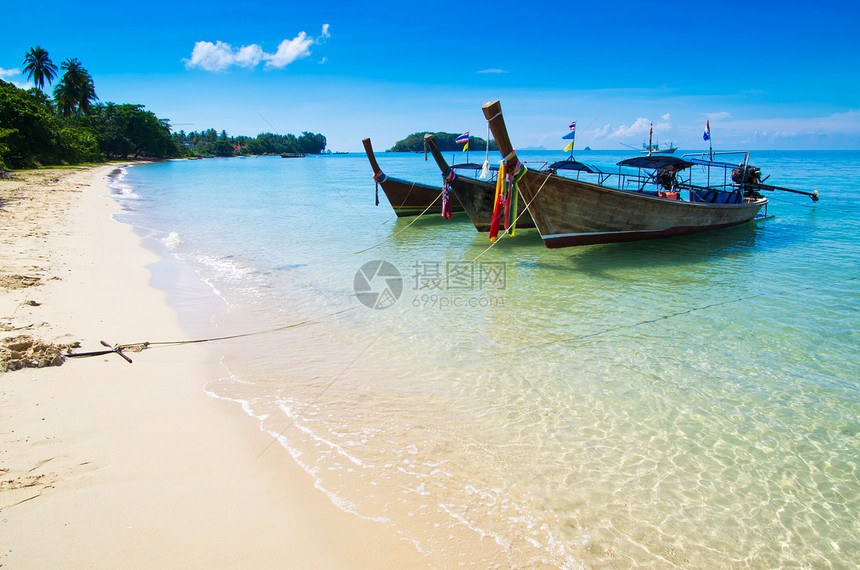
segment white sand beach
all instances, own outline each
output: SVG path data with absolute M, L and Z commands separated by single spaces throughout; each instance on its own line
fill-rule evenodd
M 313 480 L 236 405 L 206 396 L 204 382 L 218 372 L 205 344 L 131 352 L 132 365 L 115 355 L 66 360 L 63 365 L 0 372 L 0 566 L 15 568 L 220 567 L 361 568 L 402 568 L 435 565 L 389 527 L 345 513 L 313 486 Z M 151 286 L 148 265 L 158 261 L 131 228 L 109 218 L 120 207 L 109 197 L 108 176 L 118 165 L 87 168 L 18 172 L 0 185 L 0 339 L 24 336 L 55 344 L 81 342 L 76 351 L 100 350 L 100 340 L 115 343 L 187 338 L 164 293 Z

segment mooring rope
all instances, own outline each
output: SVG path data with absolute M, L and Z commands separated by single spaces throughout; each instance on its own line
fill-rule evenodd
M 417 216 L 404 227 L 400 230 L 371 246 L 360 251 L 353 252 L 353 255 L 362 253 L 368 251 L 377 247 L 389 240 L 394 238 L 407 229 L 425 214 L 436 202 L 442 195 L 443 191 L 440 191 L 439 195 Z
M 100 343 L 108 349 L 81 353 L 67 353 L 62 355 L 69 358 L 98 356 L 113 353 L 117 353 L 131 364 L 132 360 L 122 352 L 140 352 L 146 349 L 159 347 L 176 346 L 214 342 L 243 338 L 282 331 L 314 323 L 323 319 L 339 315 L 355 309 L 357 307 L 351 307 L 310 319 L 264 330 L 223 336 L 198 339 L 174 341 L 149 341 L 123 344 L 111 345 L 104 341 Z
M 438 279 L 427 283 L 416 289 L 419 290 L 430 287 L 435 287 L 445 280 L 458 275 L 474 265 L 476 261 L 484 255 L 499 243 L 502 239 L 496 239 L 487 247 L 467 263 L 459 267 L 456 271 Z M 515 228 L 516 224 L 523 215 L 528 211 L 531 204 L 537 197 L 540 193 L 548 180 L 551 173 L 547 172 L 544 180 L 533 197 L 525 206 L 520 214 L 515 218 L 514 223 L 503 231 L 499 238 L 509 235 L 511 228 Z M 536 175 L 539 172 L 535 171 Z
M 411 195 L 411 193 L 415 186 L 416 182 L 412 180 L 409 190 L 404 198 L 401 203 L 399 207 L 403 207 L 403 206 Z M 380 225 L 384 225 L 388 223 L 394 217 L 396 220 L 397 214 L 395 209 L 391 216 L 381 223 Z M 435 203 L 435 198 L 432 202 Z

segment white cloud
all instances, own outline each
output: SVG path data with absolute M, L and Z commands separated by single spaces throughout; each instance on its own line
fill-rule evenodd
M 264 54 L 263 58 L 266 60 L 265 68 L 269 69 L 273 68 L 277 69 L 281 69 L 296 60 L 306 57 L 310 55 L 309 46 L 314 43 L 312 39 L 307 36 L 305 32 L 301 31 L 297 37 L 291 40 L 283 40 L 279 45 L 277 51 L 273 54 Z
M 265 55 L 261 47 L 255 44 L 251 44 L 251 45 L 240 48 L 235 56 L 235 64 L 243 67 L 252 68 L 259 64 Z
M 196 42 L 190 59 L 184 60 L 187 69 L 198 67 L 208 71 L 218 72 L 223 71 L 234 64 L 236 56 L 231 45 L 219 41 L 215 44 L 205 41 Z
M 611 128 L 611 124 L 606 124 L 601 128 L 595 128 L 590 131 L 586 131 L 592 133 L 595 138 L 601 138 L 606 136 L 610 132 Z
M 187 69 L 197 68 L 213 72 L 224 72 L 232 66 L 253 68 L 265 61 L 264 69 L 282 69 L 294 61 L 310 56 L 310 46 L 316 43 L 320 43 L 322 39 L 330 37 L 329 24 L 323 24 L 320 38 L 315 40 L 302 31 L 295 38 L 283 40 L 274 53 L 266 53 L 258 43 L 235 48 L 231 44 L 220 41 L 215 42 L 201 41 L 196 42 L 192 51 L 191 58 L 183 60 Z
M 627 138 L 636 135 L 647 133 L 650 127 L 650 122 L 647 118 L 639 117 L 632 125 L 628 126 L 622 125 L 616 128 L 611 133 L 607 134 L 607 138 L 614 139 Z
M 477 71 L 477 73 L 482 74 L 502 74 L 507 73 L 507 72 L 501 69 L 497 69 L 494 68 L 490 69 L 486 69 Z
M 30 80 L 18 80 L 12 79 L 13 77 L 20 76 L 22 73 L 20 69 L 8 69 L 0 68 L 0 79 L 8 81 L 18 88 L 26 90 L 33 88 L 36 85 Z
M 605 139 L 622 141 L 626 139 L 637 138 L 641 136 L 647 137 L 653 124 L 654 133 L 656 137 L 658 131 L 665 131 L 671 129 L 670 114 L 666 113 L 660 117 L 663 122 L 654 122 L 647 118 L 639 117 L 636 121 L 629 125 L 621 125 L 614 128 L 611 123 L 607 123 L 602 127 L 584 130 L 582 134 L 596 140 Z

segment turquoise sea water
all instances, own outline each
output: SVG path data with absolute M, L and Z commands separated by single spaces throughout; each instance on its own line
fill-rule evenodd
M 435 211 L 420 219 L 396 219 L 382 192 L 376 208 L 370 167 L 362 154 L 287 159 L 237 158 L 160 163 L 130 167 L 114 181 L 115 197 L 125 206 L 120 220 L 134 225 L 165 258 L 153 271 L 195 338 L 273 331 L 211 344 L 213 357 L 226 371 L 205 387 L 215 397 L 234 400 L 267 431 L 296 459 L 340 508 L 392 527 L 419 549 L 458 563 L 507 567 L 854 568 L 860 555 L 860 371 L 857 330 L 860 312 L 860 152 L 754 152 L 751 159 L 774 184 L 822 192 L 820 203 L 794 194 L 767 194 L 775 218 L 717 232 L 670 239 L 547 250 L 534 229 L 491 243 L 461 215 L 445 222 Z M 384 309 L 368 309 L 355 295 L 357 271 L 380 259 L 394 266 L 402 279 L 398 300 Z M 419 154 L 378 154 L 387 175 L 440 185 L 438 169 Z M 616 162 L 627 154 L 592 152 L 578 159 Z M 527 160 L 557 160 L 560 153 L 523 152 Z M 470 270 L 446 280 L 445 272 L 474 260 Z M 366 283 L 374 293 L 387 285 L 378 278 Z

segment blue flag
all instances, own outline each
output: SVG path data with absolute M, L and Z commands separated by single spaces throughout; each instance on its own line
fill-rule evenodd
M 703 134 L 703 140 L 707 141 L 711 139 L 709 123 L 709 119 L 706 123 L 706 128 Z

